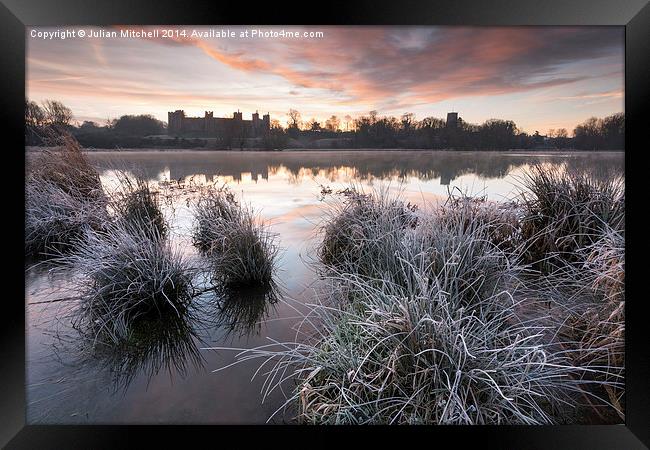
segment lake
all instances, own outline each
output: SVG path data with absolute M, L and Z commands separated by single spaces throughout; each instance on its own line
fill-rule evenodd
M 417 204 L 436 202 L 456 188 L 468 193 L 486 195 L 489 200 L 501 201 L 513 197 L 522 176 L 530 165 L 539 163 L 586 171 L 600 177 L 624 172 L 624 152 L 573 153 L 386 151 L 358 151 L 233 152 L 169 151 L 88 152 L 89 159 L 98 169 L 103 182 L 110 186 L 115 168 L 132 170 L 161 185 L 227 184 L 240 200 L 251 205 L 269 222 L 281 249 L 277 281 L 281 288 L 282 300 L 271 304 L 264 304 L 252 311 L 231 311 L 229 315 L 212 307 L 210 295 L 198 297 L 194 316 L 180 342 L 153 344 L 137 354 L 121 358 L 105 358 L 80 352 L 67 314 L 73 301 L 45 302 L 70 296 L 66 289 L 68 279 L 75 274 L 53 273 L 42 267 L 26 269 L 27 351 L 27 423 L 149 424 L 154 423 L 263 423 L 282 406 L 284 395 L 280 390 L 273 391 L 261 403 L 265 377 L 251 379 L 260 361 L 250 361 L 216 372 L 234 361 L 236 352 L 222 347 L 246 349 L 276 341 L 293 341 L 299 313 L 312 298 L 317 281 L 313 271 L 314 249 L 320 239 L 318 228 L 327 207 L 320 194 L 324 186 L 338 191 L 354 184 L 368 190 L 385 186 Z M 181 194 L 167 209 L 173 242 L 191 258 L 198 258 L 191 244 L 192 214 Z M 292 418 L 290 410 L 275 415 L 272 422 L 281 423 Z

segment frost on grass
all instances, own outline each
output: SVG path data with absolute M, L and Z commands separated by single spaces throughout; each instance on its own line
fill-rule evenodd
M 193 238 L 194 245 L 209 259 L 215 282 L 230 287 L 270 286 L 272 284 L 278 249 L 275 243 L 275 235 L 271 233 L 267 226 L 254 212 L 251 208 L 238 203 L 230 191 L 226 189 L 209 188 L 203 191 L 199 197 L 194 209 L 195 223 Z

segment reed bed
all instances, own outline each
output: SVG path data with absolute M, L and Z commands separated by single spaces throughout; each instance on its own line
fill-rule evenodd
M 87 159 L 77 141 L 72 136 L 61 136 L 56 142 L 56 146 L 51 149 L 43 150 L 28 166 L 28 177 L 34 181 L 47 181 L 57 186 L 63 191 L 71 195 L 79 195 L 86 199 L 101 201 L 103 197 L 103 191 L 98 172 Z

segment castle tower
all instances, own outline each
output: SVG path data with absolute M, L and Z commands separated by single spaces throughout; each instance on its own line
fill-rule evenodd
M 260 130 L 260 125 L 261 127 L 259 116 L 259 114 L 256 110 L 256 112 L 252 114 L 251 127 L 252 136 L 255 137 L 259 136 Z
M 449 128 L 456 128 L 458 124 L 458 113 L 456 112 L 449 112 L 447 115 L 446 127 Z
M 233 119 L 240 121 L 244 120 L 243 119 L 242 113 L 239 111 L 233 113 Z
M 216 129 L 216 123 L 214 120 L 213 115 L 213 111 L 205 111 L 204 118 L 204 131 L 208 134 L 214 134 L 214 133 Z
M 270 129 L 270 115 L 267 111 L 267 114 L 263 115 L 262 123 L 263 125 L 262 127 L 264 131 L 269 131 Z
M 177 110 L 172 112 L 168 112 L 168 134 L 179 134 L 183 132 L 183 123 L 185 116 L 184 110 Z

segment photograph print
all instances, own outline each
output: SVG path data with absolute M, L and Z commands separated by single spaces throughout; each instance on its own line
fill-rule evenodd
M 604 425 L 625 424 L 625 28 L 621 26 L 120 26 L 26 27 L 25 177 L 26 424 L 218 424 Z

